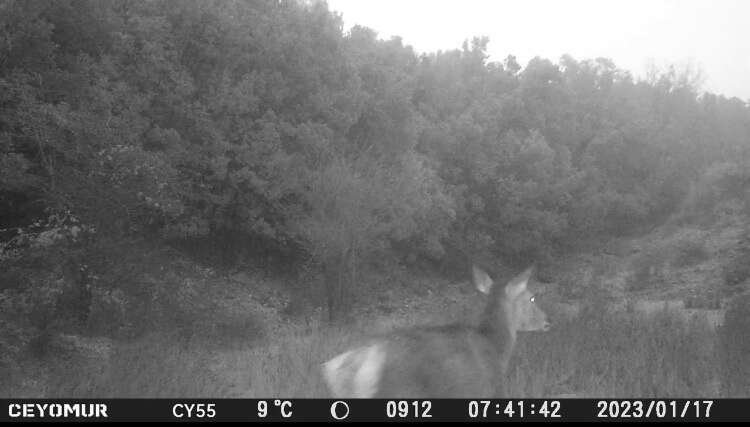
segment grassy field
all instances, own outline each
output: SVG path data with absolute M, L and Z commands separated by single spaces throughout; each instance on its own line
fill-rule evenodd
M 156 334 L 133 342 L 113 344 L 106 357 L 98 360 L 57 359 L 46 362 L 41 387 L 9 390 L 13 397 L 246 397 L 250 398 L 278 396 L 296 398 L 328 397 L 319 373 L 319 364 L 372 331 L 367 321 L 344 328 L 330 328 L 318 323 L 284 327 L 264 340 L 219 347 L 208 341 L 179 341 L 164 334 Z M 721 328 L 717 331 L 700 321 L 688 322 L 666 310 L 641 320 L 626 312 L 610 313 L 605 309 L 594 306 L 584 310 L 575 318 L 559 323 L 549 332 L 520 335 L 515 355 L 508 373 L 509 391 L 513 397 L 547 397 L 564 395 L 582 397 L 718 397 L 729 394 L 722 385 L 727 361 L 747 361 L 747 354 L 725 354 L 734 350 L 720 343 Z

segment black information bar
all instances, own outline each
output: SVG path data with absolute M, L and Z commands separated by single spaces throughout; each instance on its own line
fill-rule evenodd
M 0 399 L 3 407 L 0 422 L 25 421 L 142 421 L 163 422 L 186 421 L 261 422 L 296 422 L 303 421 L 330 422 L 367 421 L 371 422 L 404 421 L 426 422 L 507 421 L 538 421 L 569 422 L 612 421 L 723 421 L 750 422 L 750 399 L 478 399 L 387 400 L 383 399 L 271 399 Z

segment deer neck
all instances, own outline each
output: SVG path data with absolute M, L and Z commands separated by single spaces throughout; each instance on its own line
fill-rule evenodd
M 511 309 L 508 303 L 503 299 L 491 298 L 489 303 L 482 314 L 478 328 L 479 332 L 489 340 L 498 353 L 500 363 L 504 370 L 512 353 L 516 338 L 516 330 L 510 315 Z

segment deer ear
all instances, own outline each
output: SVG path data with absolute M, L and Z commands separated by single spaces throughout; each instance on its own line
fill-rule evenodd
M 514 278 L 507 284 L 505 289 L 506 293 L 509 297 L 515 297 L 519 295 L 527 289 L 527 284 L 529 280 L 533 274 L 535 269 L 533 265 Z
M 473 264 L 472 269 L 472 276 L 474 284 L 480 292 L 485 294 L 489 294 L 491 289 L 494 282 L 486 272 L 480 268 Z

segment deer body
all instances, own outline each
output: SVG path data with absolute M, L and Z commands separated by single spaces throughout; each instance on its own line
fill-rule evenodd
M 410 398 L 502 397 L 505 389 L 504 375 L 514 347 L 517 331 L 547 330 L 549 326 L 545 315 L 534 303 L 534 298 L 525 286 L 532 273 L 530 268 L 504 286 L 493 286 L 494 282 L 483 270 L 473 267 L 473 280 L 478 289 L 488 295 L 488 302 L 477 326 L 457 324 L 439 326 L 424 326 L 398 330 L 372 339 L 366 344 L 341 354 L 323 364 L 323 376 L 332 394 L 337 397 Z

